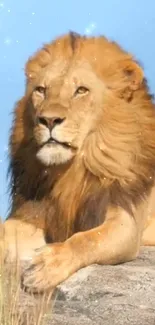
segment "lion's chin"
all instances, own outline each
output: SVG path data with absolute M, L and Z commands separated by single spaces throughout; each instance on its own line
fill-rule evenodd
M 67 147 L 64 147 L 60 145 L 50 144 L 52 145 L 46 145 L 44 146 L 40 149 L 39 150 L 37 154 L 37 158 L 40 162 L 46 166 L 63 164 L 69 161 L 73 158 L 74 154 L 71 148 Z

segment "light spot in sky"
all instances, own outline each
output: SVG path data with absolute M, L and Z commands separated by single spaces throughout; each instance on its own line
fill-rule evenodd
M 93 22 L 91 23 L 86 27 L 85 32 L 86 35 L 91 35 L 96 28 L 96 24 Z
M 8 150 L 8 146 L 6 146 L 8 145 L 4 146 L 4 152 L 7 152 Z
M 8 13 L 12 12 L 10 11 L 12 10 L 8 9 Z
M 0 8 L 3 9 L 4 7 L 4 3 L 0 3 Z
M 7 38 L 4 40 L 4 44 L 8 45 L 9 46 L 12 42 L 13 41 L 9 38 Z

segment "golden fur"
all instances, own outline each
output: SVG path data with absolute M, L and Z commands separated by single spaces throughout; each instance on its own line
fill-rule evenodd
M 71 33 L 57 39 L 50 44 L 46 45 L 31 58 L 26 65 L 26 90 L 22 99 L 17 103 L 14 113 L 14 119 L 10 141 L 10 166 L 11 178 L 12 208 L 8 219 L 4 225 L 6 233 L 6 241 L 11 255 L 13 246 L 12 242 L 15 232 L 19 238 L 19 255 L 26 258 L 31 257 L 31 242 L 36 247 L 42 246 L 46 240 L 45 246 L 35 253 L 30 266 L 23 275 L 23 285 L 29 290 L 44 290 L 57 285 L 80 268 L 94 263 L 107 264 L 115 264 L 131 260 L 138 255 L 143 233 L 143 243 L 155 244 L 153 224 L 154 224 L 152 198 L 154 187 L 155 149 L 155 109 L 142 69 L 129 53 L 127 53 L 116 44 L 103 37 L 87 38 L 74 33 Z M 27 227 L 38 230 L 42 233 L 29 231 Z M 50 137 L 55 140 L 49 142 Z M 29 253 L 25 252 L 29 246 Z M 21 227 L 23 232 L 21 237 Z

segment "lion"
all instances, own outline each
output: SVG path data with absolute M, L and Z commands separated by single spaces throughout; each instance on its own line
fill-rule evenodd
M 55 287 L 78 270 L 92 264 L 113 265 L 133 260 L 138 256 L 141 245 L 155 245 L 155 209 L 153 201 L 155 193 L 154 181 L 155 177 L 155 109 L 152 96 L 149 92 L 143 69 L 131 54 L 122 49 L 117 43 L 113 42 L 102 36 L 96 37 L 87 37 L 71 32 L 57 38 L 49 44 L 45 45 L 29 59 L 25 67 L 26 81 L 26 88 L 25 93 L 14 109 L 14 117 L 10 139 L 10 184 L 12 203 L 9 215 L 4 225 L 7 256 L 14 259 L 17 253 L 20 259 L 27 261 L 27 267 L 22 276 L 22 284 L 26 290 L 34 292 L 41 292 Z

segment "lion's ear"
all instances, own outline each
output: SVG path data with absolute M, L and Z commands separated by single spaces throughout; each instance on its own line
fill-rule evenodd
M 130 89 L 134 91 L 135 90 L 139 89 L 142 83 L 144 78 L 144 74 L 143 70 L 138 64 L 138 63 L 132 60 L 124 60 L 125 61 L 121 62 L 122 64 L 122 69 L 125 76 L 126 80 L 129 84 Z
M 125 99 L 126 101 L 130 101 L 132 98 L 136 90 L 140 89 L 144 79 L 144 75 L 143 70 L 138 63 L 132 60 L 132 58 L 128 58 L 123 60 L 122 60 L 117 63 L 117 68 L 120 74 L 121 74 L 120 81 L 118 84 L 117 89 L 118 93 L 120 97 Z
M 133 60 L 131 56 L 129 56 L 129 57 L 122 60 L 117 61 L 115 67 L 115 71 L 113 71 L 113 77 L 112 77 L 114 81 L 113 85 L 113 89 L 115 89 L 118 96 L 125 99 L 126 101 L 130 101 L 133 97 L 134 96 L 134 92 L 138 90 L 142 87 L 144 79 L 144 74 L 143 70 L 138 63 Z

